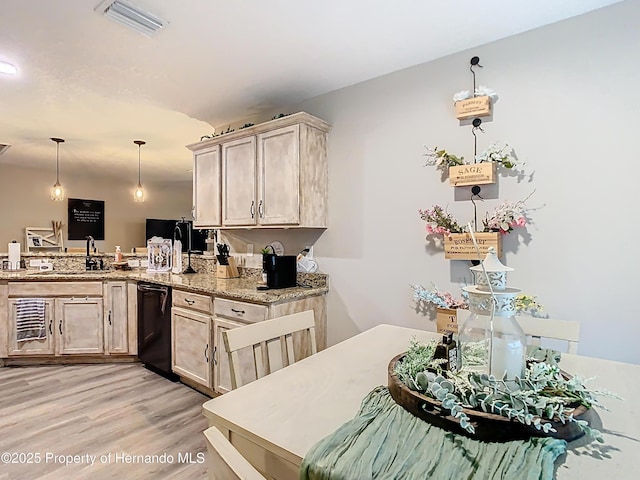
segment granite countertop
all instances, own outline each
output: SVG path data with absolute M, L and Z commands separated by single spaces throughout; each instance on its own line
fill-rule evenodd
M 177 289 L 221 297 L 263 304 L 274 304 L 328 293 L 325 276 L 324 281 L 312 282 L 303 282 L 310 287 L 299 286 L 290 288 L 267 290 L 257 290 L 257 279 L 252 277 L 244 277 L 232 279 L 218 279 L 214 274 L 206 273 L 186 274 L 152 273 L 138 270 L 122 271 L 117 270 L 99 271 L 54 271 L 43 272 L 31 270 L 24 270 L 13 272 L 0 271 L 0 281 L 95 281 L 126 280 L 155 283 L 170 286 Z

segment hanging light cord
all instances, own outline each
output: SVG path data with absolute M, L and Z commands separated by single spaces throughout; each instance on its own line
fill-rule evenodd
M 56 142 L 56 183 L 59 184 L 59 142 Z
M 139 172 L 139 185 L 141 185 L 141 144 L 138 144 L 139 156 L 138 154 Z

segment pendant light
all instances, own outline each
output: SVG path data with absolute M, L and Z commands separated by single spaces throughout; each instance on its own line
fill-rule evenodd
M 134 140 L 134 144 L 138 145 L 138 183 L 137 187 L 134 192 L 134 202 L 144 202 L 144 191 L 141 184 L 141 174 L 140 151 L 140 147 L 147 142 L 140 140 Z
M 49 138 L 56 143 L 56 182 L 52 188 L 51 193 L 51 199 L 54 201 L 63 201 L 65 195 L 64 189 L 59 181 L 59 144 L 66 140 L 59 138 Z

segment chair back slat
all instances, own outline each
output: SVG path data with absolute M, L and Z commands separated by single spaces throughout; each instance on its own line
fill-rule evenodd
M 313 309 L 227 330 L 222 333 L 224 342 L 229 358 L 232 388 L 237 388 L 242 385 L 240 362 L 238 351 L 244 348 L 251 347 L 256 378 L 260 378 L 271 373 L 275 370 L 290 365 L 296 361 L 294 350 L 293 333 L 302 332 L 309 346 L 310 354 L 317 354 L 317 346 L 315 336 L 315 322 Z M 270 345 L 279 342 L 279 362 L 274 362 L 270 357 Z
M 575 321 L 557 320 L 524 316 L 519 316 L 515 318 L 529 339 L 531 345 L 540 346 L 542 338 L 566 341 L 568 345 L 567 352 L 569 353 L 576 354 L 578 349 L 580 330 L 580 323 Z

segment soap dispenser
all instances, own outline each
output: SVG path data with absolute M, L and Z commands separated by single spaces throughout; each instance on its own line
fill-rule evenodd
M 115 255 L 115 262 L 122 262 L 123 260 L 123 254 L 120 246 L 116 246 Z

